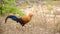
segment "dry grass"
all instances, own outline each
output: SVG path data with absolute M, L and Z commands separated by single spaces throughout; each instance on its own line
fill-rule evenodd
M 57 15 L 55 13 L 57 13 L 58 14 L 58 12 L 57 12 L 58 10 L 54 9 L 59 6 L 55 6 L 54 4 L 53 6 L 49 5 L 46 4 L 46 5 L 41 5 L 41 4 L 39 4 L 37 5 L 37 4 L 34 4 L 31 8 L 29 8 L 28 7 L 24 9 L 24 8 L 22 8 L 25 11 L 25 14 L 26 12 L 28 13 L 28 12 L 30 12 L 30 11 L 34 13 L 34 15 L 31 21 L 28 23 L 23 27 L 19 23 L 16 23 L 16 22 L 10 19 L 8 21 L 7 23 L 4 23 L 4 20 L 5 18 L 4 17 L 1 17 L 0 21 L 1 25 L 0 25 L 0 34 L 60 34 L 60 15 Z M 53 8 L 51 11 L 50 11 L 45 8 L 48 8 L 48 7 L 50 8 L 50 7 Z M 60 9 L 59 7 L 58 9 Z M 47 7 L 47 6 L 49 6 Z M 29 10 L 29 9 L 31 9 Z M 54 12 L 56 12 L 54 13 Z M 2 22 L 2 23 L 1 23 Z

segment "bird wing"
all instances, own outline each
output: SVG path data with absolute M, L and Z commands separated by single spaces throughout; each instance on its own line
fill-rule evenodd
M 25 23 L 27 23 L 30 19 L 31 18 L 27 16 L 23 16 L 22 19 L 24 22 Z

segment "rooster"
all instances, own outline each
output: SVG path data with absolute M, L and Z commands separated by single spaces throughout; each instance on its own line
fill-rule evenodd
M 8 18 L 10 18 L 18 23 L 18 22 L 23 26 L 30 21 L 33 15 L 32 13 L 28 13 L 30 14 L 28 16 L 24 16 L 19 18 L 13 15 L 10 15 L 6 17 L 5 22 L 6 23 Z

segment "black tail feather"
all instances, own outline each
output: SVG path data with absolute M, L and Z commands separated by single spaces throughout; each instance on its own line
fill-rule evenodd
M 17 18 L 16 16 L 10 15 L 6 17 L 5 22 L 6 23 L 8 18 L 10 18 L 18 23 L 19 22 L 23 27 L 25 25 L 24 20 L 23 22 L 22 18 Z
M 9 17 L 6 17 L 5 22 L 6 23 L 8 18 Z
M 8 18 L 10 18 L 15 21 L 16 21 L 17 23 L 18 19 L 16 16 L 10 15 L 6 17 L 5 22 L 6 23 Z

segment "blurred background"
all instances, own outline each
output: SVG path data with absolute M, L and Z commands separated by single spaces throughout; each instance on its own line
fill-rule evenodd
M 60 34 L 60 0 L 0 0 L 0 34 Z M 23 27 L 18 23 L 17 23 L 14 21 L 10 19 L 9 19 L 7 23 L 5 23 L 5 18 L 9 15 L 14 15 L 18 17 L 21 17 L 25 15 L 27 15 L 31 12 L 34 14 L 32 20 L 24 26 Z

